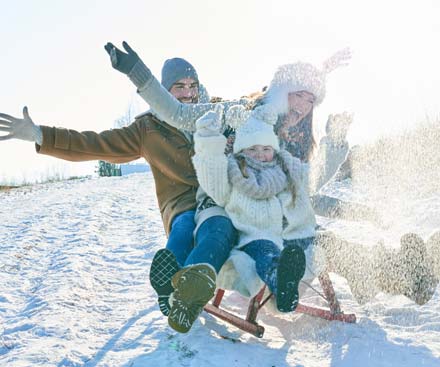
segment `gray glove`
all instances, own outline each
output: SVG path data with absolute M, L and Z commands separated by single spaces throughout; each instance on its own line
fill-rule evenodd
M 113 43 L 108 42 L 104 47 L 110 57 L 113 68 L 127 75 L 137 88 L 141 88 L 147 81 L 149 81 L 152 75 L 149 69 L 142 61 L 139 57 L 137 53 L 129 46 L 127 42 L 123 41 L 122 45 L 127 53 L 122 51 L 112 44 Z
M 35 142 L 40 145 L 42 144 L 42 132 L 40 127 L 33 122 L 29 115 L 26 105 L 23 109 L 23 119 L 17 118 L 4 113 L 0 113 L 0 132 L 6 132 L 9 134 L 0 136 L 0 140 L 18 139 L 28 141 Z
M 113 68 L 127 75 L 128 75 L 136 63 L 140 59 L 136 52 L 124 41 L 123 41 L 122 45 L 127 53 L 125 53 L 109 42 L 104 46 L 105 50 L 106 50 L 110 57 Z
M 196 133 L 202 137 L 206 137 L 220 135 L 220 131 L 222 127 L 222 122 L 223 106 L 218 103 L 213 111 L 208 111 L 201 117 L 196 121 Z

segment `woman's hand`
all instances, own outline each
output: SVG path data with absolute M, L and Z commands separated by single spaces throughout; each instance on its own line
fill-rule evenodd
M 327 137 L 331 140 L 336 143 L 342 143 L 346 140 L 346 136 L 349 128 L 353 121 L 353 114 L 346 112 L 341 113 L 343 114 L 330 115 L 327 122 L 326 127 L 326 131 Z

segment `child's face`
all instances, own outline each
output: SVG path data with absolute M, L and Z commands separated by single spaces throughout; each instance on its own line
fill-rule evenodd
M 248 156 L 256 160 L 263 162 L 270 162 L 273 160 L 274 156 L 274 150 L 272 146 L 264 145 L 254 145 L 246 149 L 243 149 L 243 153 L 247 156 Z

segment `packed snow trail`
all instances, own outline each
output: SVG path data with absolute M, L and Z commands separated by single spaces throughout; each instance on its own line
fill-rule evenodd
M 303 315 L 275 315 L 266 310 L 261 311 L 260 321 L 266 329 L 264 339 L 257 339 L 204 313 L 187 335 L 179 335 L 169 328 L 157 305 L 155 295 L 148 282 L 148 273 L 153 255 L 166 241 L 156 201 L 153 177 L 150 173 L 119 177 L 85 179 L 38 185 L 0 193 L 0 366 L 17 367 L 40 366 L 204 366 L 354 366 L 440 366 L 440 301 L 439 288 L 430 303 L 420 308 L 404 297 L 380 296 L 365 306 L 357 306 L 343 278 L 334 277 L 336 290 L 345 311 L 357 313 L 359 323 L 352 325 L 325 321 Z M 243 313 L 248 301 L 233 292 L 226 299 L 226 305 Z M 335 229 L 350 228 L 348 223 L 334 223 Z M 310 293 L 305 302 L 317 302 L 317 297 Z M 427 204 L 429 210 L 436 210 Z

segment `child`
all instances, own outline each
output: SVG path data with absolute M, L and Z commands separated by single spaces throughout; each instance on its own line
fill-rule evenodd
M 315 232 L 315 218 L 308 196 L 307 187 L 307 170 L 303 164 L 289 153 L 279 148 L 278 139 L 273 129 L 277 116 L 267 104 L 253 110 L 250 116 L 236 132 L 233 154 L 228 157 L 224 155 L 226 139 L 220 132 L 220 108 L 215 112 L 209 112 L 196 122 L 197 131 L 194 136 L 195 148 L 194 165 L 200 185 L 217 204 L 224 207 L 239 235 L 237 248 L 249 255 L 255 262 L 257 273 L 275 296 L 278 310 L 282 312 L 294 311 L 298 303 L 298 285 L 305 272 L 305 257 L 303 249 L 293 240 L 314 238 Z M 282 240 L 290 240 L 288 245 L 283 248 L 286 242 Z

